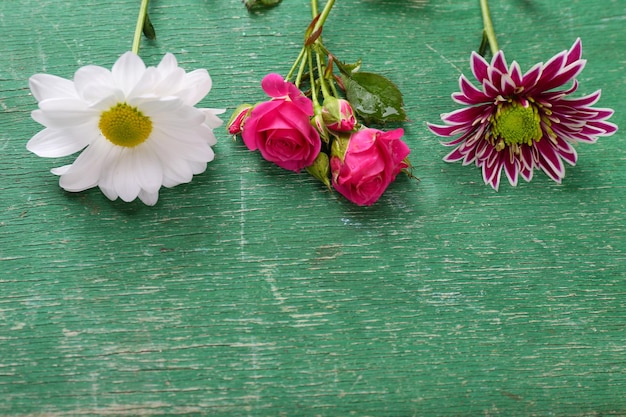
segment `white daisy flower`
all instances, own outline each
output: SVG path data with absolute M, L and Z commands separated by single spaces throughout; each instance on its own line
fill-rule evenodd
M 213 84 L 207 70 L 201 69 L 187 73 L 179 67 L 175 57 L 169 53 L 165 55 L 157 67 L 147 67 L 135 53 L 127 52 L 120 57 L 110 71 L 102 67 L 90 65 L 77 69 L 73 81 L 47 74 L 36 74 L 30 78 L 30 88 L 39 105 L 39 109 L 32 112 L 33 119 L 46 127 L 28 142 L 27 149 L 41 157 L 62 157 L 84 150 L 72 164 L 52 169 L 52 173 L 60 176 L 60 186 L 68 191 L 77 192 L 97 186 L 111 201 L 120 198 L 128 203 L 138 197 L 147 205 L 156 205 L 160 186 L 170 187 L 191 181 L 193 175 L 204 172 L 208 162 L 214 159 L 212 147 L 217 142 L 212 130 L 223 123 L 216 115 L 225 110 L 194 108 L 196 104 L 208 94 Z

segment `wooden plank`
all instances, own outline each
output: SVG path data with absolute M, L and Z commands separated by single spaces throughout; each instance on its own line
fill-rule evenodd
M 389 75 L 404 93 L 411 122 L 404 125 L 419 183 L 400 178 L 374 207 L 359 209 L 327 191 L 313 179 L 276 168 L 219 129 L 215 161 L 189 184 L 162 191 L 157 207 L 108 201 L 97 189 L 75 194 L 62 192 L 48 170 L 73 159 L 46 160 L 26 152 L 25 144 L 41 127 L 29 118 L 36 104 L 27 87 L 28 76 L 42 71 L 70 78 L 82 64 L 109 66 L 130 46 L 138 2 L 4 0 L 0 5 L 0 108 L 0 194 L 0 415 L 133 415 L 178 414 L 235 415 L 386 415 L 587 416 L 626 415 L 626 312 L 624 205 L 626 176 L 622 131 L 591 146 L 578 146 L 579 160 L 559 186 L 538 173 L 532 183 L 512 188 L 504 183 L 498 193 L 483 185 L 478 169 L 440 161 L 447 151 L 424 125 L 456 107 L 448 96 L 457 89 L 460 72 L 469 73 L 469 55 L 479 42 L 481 23 L 477 1 L 344 0 L 336 5 L 323 33 L 329 48 L 347 62 L 363 57 L 364 69 Z M 296 56 L 310 13 L 304 2 L 283 2 L 277 9 L 250 15 L 239 2 L 177 0 L 150 5 L 158 41 L 143 43 L 141 56 L 153 66 L 167 50 L 175 53 L 184 69 L 208 68 L 215 87 L 201 105 L 232 110 L 239 103 L 263 100 L 259 81 L 269 71 L 285 73 Z M 618 109 L 612 121 L 623 126 L 625 54 L 624 7 L 622 1 L 534 2 L 492 2 L 491 8 L 502 48 L 525 69 L 571 46 L 576 37 L 582 36 L 587 67 L 580 77 L 580 95 L 603 89 L 600 106 Z

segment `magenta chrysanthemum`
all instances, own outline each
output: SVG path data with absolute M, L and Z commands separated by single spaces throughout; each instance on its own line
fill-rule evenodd
M 595 143 L 599 137 L 611 135 L 617 131 L 617 125 L 606 121 L 613 113 L 612 109 L 591 107 L 600 99 L 600 90 L 581 98 L 567 98 L 579 86 L 575 78 L 583 69 L 587 60 L 581 59 L 582 43 L 578 38 L 570 50 L 561 52 L 544 64 L 539 62 L 523 75 L 519 66 L 515 61 L 508 67 L 502 50 L 497 52 L 490 64 L 478 54 L 471 53 L 471 70 L 483 89 L 475 88 L 463 74 L 459 81 L 461 91 L 452 95 L 454 101 L 467 107 L 442 115 L 443 125 L 427 124 L 431 131 L 439 136 L 448 137 L 461 136 L 443 145 L 456 147 L 443 160 L 447 162 L 462 161 L 464 166 L 473 163 L 482 168 L 483 180 L 497 191 L 503 169 L 511 185 L 516 186 L 519 174 L 526 182 L 532 179 L 534 169 L 540 169 L 559 184 L 566 173 L 563 160 L 573 166 L 577 160 L 577 154 L 572 145 L 577 142 Z M 556 90 L 571 81 L 574 85 L 564 90 Z

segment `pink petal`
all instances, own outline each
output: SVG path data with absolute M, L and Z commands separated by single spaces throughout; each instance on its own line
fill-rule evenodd
M 427 127 L 435 134 L 439 136 L 446 137 L 453 136 L 462 132 L 468 128 L 464 126 L 455 125 L 451 126 L 438 125 L 427 123 Z
M 576 164 L 577 158 L 577 154 L 574 148 L 567 142 L 561 138 L 557 138 L 557 152 L 560 157 L 568 163 L 573 166 Z
M 464 154 L 460 152 L 459 148 L 456 148 L 442 159 L 446 162 L 455 162 L 460 160 L 464 158 Z
M 521 84 L 523 85 L 525 89 L 530 89 L 534 87 L 537 83 L 541 76 L 542 72 L 542 64 L 536 64 L 528 71 L 523 75 Z
M 564 172 L 565 168 L 562 161 L 550 141 L 545 140 L 541 140 L 535 144 L 539 153 L 539 167 L 555 181 L 559 184 L 564 176 Z
M 504 56 L 504 52 L 501 50 L 496 53 L 496 54 L 492 59 L 491 66 L 495 68 L 501 73 L 507 73 L 508 71 L 507 64 Z
M 576 107 L 591 106 L 597 102 L 600 98 L 601 94 L 601 90 L 597 90 L 597 91 L 589 95 L 585 96 L 581 98 L 563 98 L 560 104 L 562 104 L 571 107 Z
M 568 52 L 567 54 L 567 58 L 566 65 L 568 65 L 572 63 L 581 59 L 582 55 L 582 43 L 580 38 L 577 38 L 575 42 Z
M 521 86 L 522 84 L 522 77 L 520 65 L 515 61 L 514 60 L 508 72 L 516 86 Z
M 462 108 L 447 114 L 442 115 L 442 120 L 447 123 L 454 124 L 471 124 L 480 117 L 482 116 L 486 109 L 486 106 L 478 106 Z
M 547 84 L 551 80 L 561 71 L 564 66 L 566 60 L 565 51 L 556 55 L 547 62 L 543 67 L 542 73 L 540 79 L 537 84 L 537 88 L 539 88 L 544 91 L 550 90 L 549 88 L 545 88 L 543 84 Z
M 263 79 L 261 84 L 262 88 L 267 95 L 274 98 L 284 97 L 288 95 L 289 91 L 288 87 L 288 83 L 284 80 L 282 76 L 276 73 L 268 73 Z
M 459 82 L 460 87 L 462 92 L 469 100 L 473 102 L 472 104 L 476 104 L 481 103 L 486 101 L 490 101 L 488 96 L 487 96 L 473 85 L 467 79 L 464 75 L 461 75 Z
M 473 73 L 477 80 L 481 83 L 487 79 L 487 72 L 489 65 L 485 59 L 481 56 L 475 52 L 472 52 L 470 60 L 470 66 Z
M 567 83 L 579 74 L 584 68 L 586 61 L 584 60 L 580 60 L 562 69 L 555 77 L 541 85 L 541 88 L 546 91 L 551 90 Z

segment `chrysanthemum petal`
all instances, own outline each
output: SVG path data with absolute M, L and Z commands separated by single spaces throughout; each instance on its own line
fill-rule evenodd
M 55 98 L 42 101 L 39 104 L 40 110 L 33 111 L 31 115 L 36 121 L 47 127 L 61 129 L 70 126 L 75 126 L 85 124 L 92 120 L 98 114 L 95 110 L 87 108 L 84 102 L 77 98 Z
M 476 104 L 483 103 L 489 101 L 489 97 L 470 83 L 468 79 L 462 74 L 459 79 L 459 84 L 461 91 L 465 96 L 468 100 L 468 104 Z
M 455 125 L 448 126 L 431 124 L 432 123 L 427 123 L 427 127 L 434 133 L 439 136 L 446 137 L 453 136 L 466 130 L 467 128 L 463 126 Z
M 138 83 L 146 69 L 145 65 L 141 58 L 134 53 L 129 51 L 123 54 L 114 64 L 111 71 L 114 79 L 116 83 L 124 92 L 127 95 L 133 90 L 134 86 Z
M 504 56 L 504 52 L 500 49 L 493 57 L 492 59 L 491 66 L 496 69 L 501 73 L 504 74 L 504 73 L 508 73 L 508 70 L 506 60 Z
M 480 83 L 487 79 L 488 75 L 488 71 L 489 65 L 487 61 L 481 56 L 477 52 L 472 52 L 470 60 L 470 65 L 472 72 L 476 78 Z
M 224 113 L 226 109 L 199 109 L 204 113 L 205 117 L 205 124 L 212 129 L 219 127 L 223 124 L 222 120 L 215 115 L 219 114 Z
M 166 53 L 163 57 L 160 62 L 157 66 L 158 71 L 162 72 L 163 73 L 168 73 L 175 70 L 178 66 L 177 60 L 175 56 L 171 53 Z
M 561 69 L 553 78 L 548 80 L 542 78 L 541 85 L 540 85 L 543 90 L 548 91 L 567 83 L 577 76 L 583 70 L 587 60 L 580 60 L 573 63 L 568 66 Z
M 571 64 L 572 63 L 581 59 L 582 55 L 582 42 L 580 38 L 577 38 L 573 45 L 567 53 L 566 64 L 567 65 Z
M 503 167 L 506 175 L 511 186 L 517 186 L 518 182 L 519 165 L 518 164 L 514 154 L 512 153 L 510 149 L 507 149 L 508 155 L 503 158 Z
M 153 194 L 158 192 L 163 180 L 163 169 L 159 158 L 150 143 L 145 143 L 137 147 L 130 150 L 129 154 L 134 173 L 134 177 L 141 189 Z
M 154 206 L 157 202 L 159 197 L 159 193 L 158 190 L 154 192 L 149 192 L 143 189 L 140 191 L 138 196 L 143 203 L 149 206 Z
M 509 70 L 509 74 L 515 86 L 520 87 L 518 86 L 522 86 L 522 78 L 523 80 L 521 69 L 519 65 L 516 61 L 513 61 L 511 65 Z
M 538 148 L 539 163 L 539 167 L 555 181 L 560 183 L 564 175 L 565 168 L 561 159 L 554 148 L 551 142 L 546 140 L 541 140 L 534 145 Z
M 111 73 L 108 69 L 93 65 L 88 65 L 77 70 L 74 76 L 74 81 L 76 90 L 81 99 L 89 103 L 101 101 L 105 97 L 112 95 L 119 101 L 124 100 L 123 92 L 117 86 Z
M 199 102 L 209 93 L 212 87 L 212 80 L 208 72 L 204 69 L 199 69 L 186 74 L 185 79 L 186 88 L 179 92 L 177 95 L 185 104 L 192 106 L 196 105 Z
M 543 69 L 543 65 L 540 63 L 535 65 L 523 75 L 521 84 L 525 90 L 529 90 L 533 88 L 537 83 L 541 76 Z
M 501 163 L 498 161 L 492 165 L 484 164 L 482 166 L 483 179 L 486 184 L 491 185 L 494 190 L 498 191 L 501 177 L 502 168 Z
M 577 158 L 577 154 L 576 150 L 572 146 L 572 145 L 563 139 L 557 137 L 556 150 L 558 154 L 564 161 L 573 166 L 576 164 Z
M 61 157 L 70 155 L 81 150 L 91 143 L 97 135 L 93 130 L 83 127 L 63 129 L 54 129 L 48 128 L 41 131 L 28 141 L 26 146 L 28 150 L 41 157 Z
M 119 198 L 126 202 L 130 202 L 136 199 L 141 191 L 141 187 L 136 177 L 136 167 L 134 166 L 135 158 L 133 157 L 134 149 L 125 149 L 117 159 L 115 166 L 112 170 L 113 174 L 113 183 Z
M 69 80 L 56 76 L 48 74 L 37 74 L 29 77 L 29 86 L 33 95 L 38 102 L 49 99 L 64 98 L 76 98 L 77 94 L 73 82 Z
M 474 121 L 485 113 L 486 106 L 475 106 L 463 108 L 443 115 L 441 117 L 444 122 L 452 124 L 467 124 L 471 125 Z
M 107 162 L 107 154 L 112 145 L 108 144 L 103 140 L 95 142 L 86 148 L 70 166 L 65 172 L 60 171 L 54 172 L 58 175 L 61 175 L 59 182 L 60 186 L 67 191 L 76 192 L 82 191 L 93 187 L 98 184 L 101 174 L 102 168 Z

